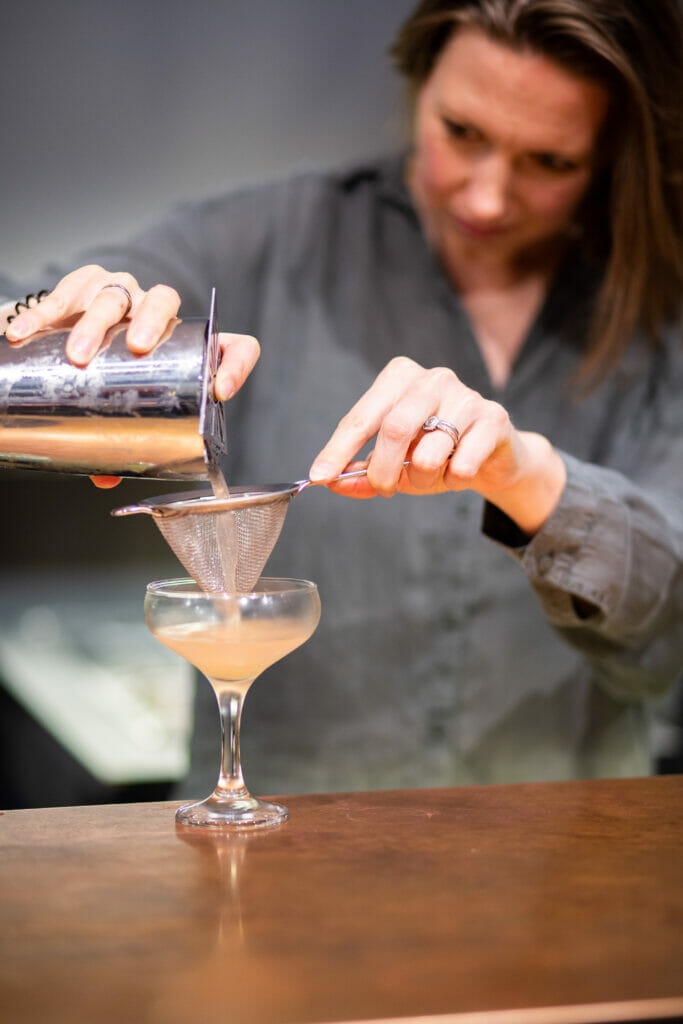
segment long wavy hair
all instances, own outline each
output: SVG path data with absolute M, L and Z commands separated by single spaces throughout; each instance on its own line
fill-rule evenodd
M 390 53 L 415 94 L 430 75 L 439 56 L 452 34 L 464 26 L 480 28 L 493 40 L 516 50 L 530 50 L 550 58 L 569 71 L 596 81 L 606 88 L 611 100 L 603 142 L 606 153 L 576 220 L 582 237 L 605 268 L 594 304 L 586 349 L 578 375 L 585 384 L 598 384 L 617 364 L 634 333 L 641 328 L 656 346 L 666 323 L 680 322 L 683 269 L 683 180 L 681 100 L 683 93 L 683 17 L 679 0 L 427 0 L 422 0 L 400 28 Z

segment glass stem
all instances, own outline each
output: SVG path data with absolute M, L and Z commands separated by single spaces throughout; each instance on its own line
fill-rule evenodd
M 240 756 L 240 723 L 245 691 L 228 691 L 216 688 L 221 724 L 221 761 L 219 778 L 216 789 L 218 793 L 230 798 L 247 793 L 242 774 Z

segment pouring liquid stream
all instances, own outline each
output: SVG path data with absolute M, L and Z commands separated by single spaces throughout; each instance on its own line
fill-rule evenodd
M 220 559 L 225 593 L 234 594 L 237 590 L 236 581 L 237 573 L 238 547 L 237 524 L 233 516 L 228 514 L 217 517 L 216 530 L 216 537 L 218 544 L 218 551 Z M 219 466 L 210 462 L 207 474 L 215 497 L 221 499 L 230 498 L 230 492 L 226 479 Z

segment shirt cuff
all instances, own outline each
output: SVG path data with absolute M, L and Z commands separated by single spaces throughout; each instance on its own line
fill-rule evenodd
M 530 538 L 508 517 L 493 505 L 485 503 L 481 532 L 503 547 L 522 567 L 541 600 L 547 615 L 557 626 L 586 625 L 588 620 L 601 621 L 616 614 L 623 598 L 629 561 L 630 531 L 629 513 L 619 495 L 619 489 L 610 484 L 613 471 L 589 465 L 560 452 L 567 469 L 567 481 L 558 504 L 544 525 Z

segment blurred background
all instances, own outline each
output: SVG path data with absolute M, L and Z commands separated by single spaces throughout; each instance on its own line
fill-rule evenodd
M 46 262 L 70 259 L 83 245 L 122 238 L 179 200 L 211 194 L 233 184 L 273 177 L 308 165 L 328 166 L 397 147 L 405 129 L 401 87 L 385 51 L 413 0 L 116 0 L 24 1 L 3 6 L 3 55 L 0 72 L 3 138 L 0 269 L 11 277 L 33 277 Z M 97 491 L 86 478 L 2 470 L 0 518 L 0 807 L 20 807 L 162 798 L 185 769 L 193 683 L 191 672 L 147 633 L 141 613 L 145 582 L 178 574 L 178 565 L 147 517 L 111 520 L 110 509 L 164 489 L 158 484 L 127 480 L 115 491 Z
M 22 274 L 87 243 L 120 237 L 164 211 L 175 200 L 210 194 L 232 183 L 269 177 L 308 165 L 328 165 L 385 150 L 397 143 L 403 126 L 402 91 L 386 53 L 396 28 L 413 5 L 412 0 L 165 0 L 69 0 L 56 4 L 43 0 L 22 0 L 21 4 L 3 4 L 3 59 L 0 66 L 4 145 L 2 203 L 3 269 Z

